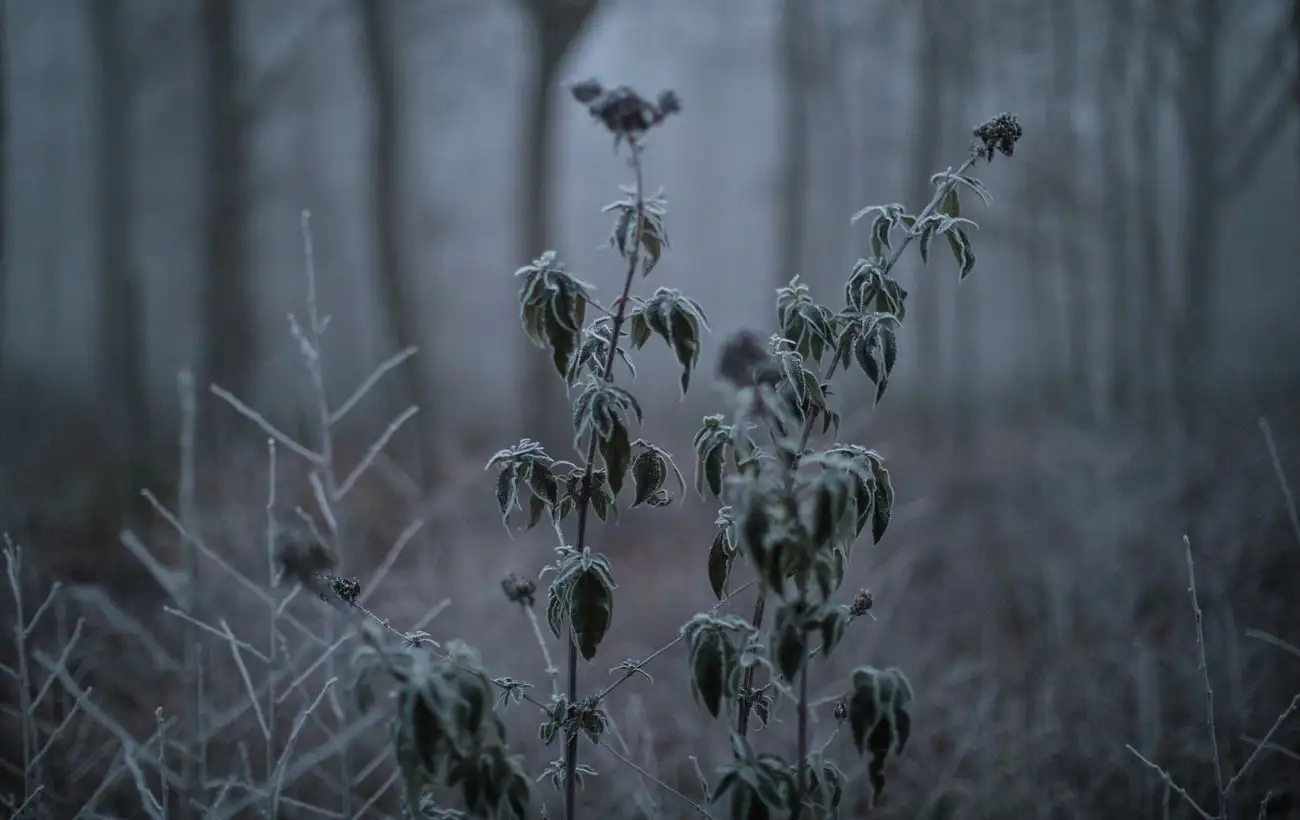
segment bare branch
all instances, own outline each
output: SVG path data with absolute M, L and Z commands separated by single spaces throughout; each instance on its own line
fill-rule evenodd
M 346 416 L 373 388 L 383 377 L 409 359 L 417 353 L 418 348 L 411 346 L 381 363 L 371 373 L 341 405 L 329 414 L 329 425 L 334 426 L 341 422 Z
M 211 393 L 226 402 L 239 413 L 255 423 L 267 434 L 292 451 L 314 464 L 322 464 L 323 456 L 302 445 L 274 426 L 262 415 L 244 403 L 234 395 L 217 385 L 213 384 L 209 388 Z

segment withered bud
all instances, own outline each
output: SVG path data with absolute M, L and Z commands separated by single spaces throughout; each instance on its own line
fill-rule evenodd
M 632 140 L 661 123 L 669 116 L 681 112 L 681 102 L 674 92 L 667 90 L 660 93 L 655 102 L 649 101 L 628 86 L 607 89 L 594 78 L 570 84 L 569 90 L 576 101 L 586 106 L 593 117 L 601 122 L 616 138 L 616 143 L 623 140 Z
M 530 608 L 535 604 L 536 582 L 512 572 L 501 581 L 502 588 L 507 598 L 512 602 Z
M 861 617 L 867 614 L 873 606 L 874 600 L 871 592 L 865 588 L 859 590 L 851 602 L 849 609 L 850 615 L 855 618 Z
M 587 80 L 575 82 L 570 86 L 570 90 L 575 99 L 580 103 L 585 104 L 590 103 L 599 97 L 604 93 L 604 88 L 600 82 L 593 78 Z
M 361 587 L 359 580 L 352 577 L 333 575 L 325 575 L 320 579 L 328 583 L 329 587 L 338 598 L 348 604 L 355 604 L 360 595 Z M 322 593 L 322 598 L 326 597 Z
M 995 150 L 1010 158 L 1013 154 L 1015 145 L 1023 135 L 1023 130 L 1016 115 L 1005 112 L 985 122 L 974 130 L 974 136 L 982 143 L 980 154 L 991 163 Z
M 778 382 L 780 377 L 778 365 L 759 335 L 751 330 L 742 330 L 732 335 L 724 344 L 718 360 L 718 373 L 721 378 L 738 388 L 754 386 L 761 383 L 774 384 Z

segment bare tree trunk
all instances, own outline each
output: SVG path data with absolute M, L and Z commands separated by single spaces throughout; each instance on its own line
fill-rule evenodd
M 551 209 L 555 192 L 554 171 L 555 126 L 551 94 L 567 56 L 598 4 L 596 0 L 524 0 L 523 5 L 528 12 L 535 39 L 535 45 L 524 92 L 525 113 L 521 136 L 523 156 L 519 202 L 520 245 L 517 264 L 523 265 L 536 258 L 555 244 L 555 227 Z M 571 439 L 563 389 L 548 355 L 524 339 L 519 364 L 523 369 L 520 394 L 525 433 L 550 447 Z
M 1295 75 L 1293 79 L 1293 97 L 1296 111 L 1300 113 L 1300 0 L 1292 0 L 1291 4 L 1290 25 L 1290 31 L 1292 42 L 1293 63 Z M 1297 160 L 1300 161 L 1300 151 L 1297 151 Z M 1300 136 L 1300 131 L 1297 131 L 1297 136 Z M 1300 147 L 1300 141 L 1296 144 Z
M 809 18 L 810 10 L 808 0 L 783 0 L 781 8 L 781 50 L 783 71 L 783 107 L 782 123 L 784 152 L 781 184 L 779 226 L 776 232 L 776 268 L 774 287 L 783 287 L 793 276 L 803 273 L 809 181 L 809 98 L 811 82 L 807 50 L 810 46 L 809 38 L 813 33 Z
M 94 54 L 96 93 L 96 221 L 101 290 L 98 348 L 101 401 L 107 415 L 108 429 L 118 442 L 119 468 L 114 510 L 126 511 L 143 477 L 149 425 L 142 314 L 133 249 L 134 211 L 131 124 L 133 97 L 122 5 L 117 3 L 93 3 L 89 4 L 91 41 Z
M 385 320 L 393 336 L 394 352 L 419 343 L 421 310 L 415 287 L 411 287 L 411 277 L 401 223 L 405 200 L 402 183 L 405 163 L 404 124 L 400 94 L 400 65 L 394 40 L 394 3 L 390 0 L 358 0 L 357 6 L 362 25 L 364 62 L 373 97 L 372 126 L 372 224 L 376 271 L 386 315 Z M 415 419 L 418 438 L 417 477 L 434 466 L 438 408 L 430 403 L 437 398 L 428 377 L 437 363 L 433 355 L 420 356 L 402 369 L 403 392 L 402 403 L 420 404 L 421 414 Z
M 960 456 L 972 456 L 977 449 L 981 427 L 983 381 L 981 285 L 982 276 L 959 283 L 955 302 L 954 325 L 950 342 L 952 369 L 950 428 L 954 451 Z M 968 92 L 979 87 L 981 83 L 977 46 L 981 32 L 988 31 L 986 19 L 974 5 L 964 5 L 948 9 L 952 29 L 969 33 L 952 39 L 946 51 L 949 61 L 947 69 L 957 81 L 952 83 L 952 91 L 941 103 L 948 112 L 947 121 L 955 123 L 966 122 Z M 1003 61 L 993 60 L 992 70 L 999 74 L 1003 73 Z M 993 87 L 1003 87 L 1004 75 L 994 78 Z
M 1069 222 L 1079 218 L 1079 189 L 1073 165 L 1081 160 L 1079 140 L 1075 134 L 1073 113 L 1078 100 L 1078 19 L 1074 0 L 1059 0 L 1047 4 L 1053 61 L 1050 112 L 1054 140 L 1060 149 L 1059 167 L 1062 178 L 1057 181 L 1062 189 L 1071 193 L 1057 224 L 1057 242 L 1060 261 L 1063 267 L 1066 298 L 1066 328 L 1067 382 L 1072 388 L 1067 404 L 1075 410 L 1076 420 L 1086 424 L 1092 421 L 1093 413 L 1090 375 L 1093 362 L 1090 340 L 1091 294 L 1089 273 L 1077 232 Z
M 257 338 L 247 234 L 247 129 L 237 101 L 243 90 L 237 28 L 238 3 L 233 0 L 203 0 L 201 23 L 205 69 L 206 132 L 207 136 L 206 193 L 201 308 L 203 312 L 203 377 L 239 395 L 248 396 L 252 388 Z
M 946 18 L 941 0 L 917 0 L 918 18 L 918 39 L 914 60 L 914 75 L 917 79 L 911 129 L 913 147 L 910 166 L 911 196 L 908 207 L 917 211 L 928 203 L 933 193 L 930 178 L 941 163 L 942 136 L 947 125 L 944 115 L 946 94 L 944 24 Z M 944 389 L 948 387 L 943 358 L 941 308 L 942 284 L 923 269 L 911 289 L 908 324 L 915 335 L 918 364 L 916 382 L 920 388 L 917 392 L 918 412 L 916 416 L 922 441 L 935 441 L 942 415 L 940 404 Z
M 7 254 L 8 208 L 8 179 L 9 159 L 8 136 L 8 100 L 7 85 L 8 77 L 7 62 L 9 53 L 8 38 L 7 2 L 0 2 L 0 373 L 4 372 L 7 344 L 7 334 L 8 258 Z
M 1204 378 L 1217 343 L 1213 323 L 1213 299 L 1219 247 L 1218 223 L 1221 212 L 1218 127 L 1218 63 L 1223 12 L 1220 0 L 1198 0 L 1182 50 L 1182 85 L 1179 90 L 1179 121 L 1185 148 L 1182 154 L 1185 207 L 1180 238 L 1182 249 L 1181 267 L 1184 275 L 1184 308 L 1174 342 L 1178 410 L 1186 432 L 1198 433 L 1203 417 L 1206 384 Z
M 1161 34 L 1148 30 L 1142 49 L 1142 78 L 1133 107 L 1134 179 L 1132 190 L 1138 255 L 1137 275 L 1139 280 L 1135 310 L 1137 333 L 1135 353 L 1142 377 L 1137 386 L 1143 427 L 1150 433 L 1162 428 L 1171 408 L 1170 384 L 1172 363 L 1169 356 L 1171 317 L 1171 301 L 1166 282 L 1165 235 L 1161 197 L 1163 186 L 1160 119 L 1162 88 L 1160 69 Z
M 1136 303 L 1141 291 L 1135 287 L 1135 272 L 1132 265 L 1132 215 L 1129 211 L 1131 179 L 1125 141 L 1116 134 L 1099 142 L 1104 207 L 1102 213 L 1110 303 L 1105 319 L 1108 324 L 1110 360 L 1106 375 L 1108 413 L 1113 421 L 1130 422 L 1133 416 L 1136 340 L 1134 321 Z M 1134 23 L 1128 0 L 1111 0 L 1106 6 L 1105 47 L 1099 64 L 1095 90 L 1100 121 L 1118 125 L 1125 120 L 1125 111 L 1130 104 L 1129 85 L 1130 38 Z
M 825 182 L 827 193 L 821 200 L 823 205 L 817 221 L 824 224 L 827 235 L 825 258 L 815 260 L 816 281 L 841 283 L 854 262 L 852 228 L 846 216 L 854 211 L 854 181 L 861 171 L 855 156 L 850 97 L 859 90 L 846 88 L 848 70 L 845 43 L 852 41 L 853 26 L 832 3 L 829 8 L 810 4 L 815 20 L 811 25 L 816 31 L 815 43 L 822 56 L 819 70 L 821 92 L 818 112 L 812 116 L 813 122 L 825 124 L 826 148 L 830 179 Z

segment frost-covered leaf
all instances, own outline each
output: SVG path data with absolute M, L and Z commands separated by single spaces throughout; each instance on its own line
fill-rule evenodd
M 514 274 L 522 280 L 519 295 L 521 323 L 530 340 L 539 347 L 551 349 L 553 363 L 558 373 L 567 379 L 571 370 L 573 358 L 580 347 L 591 286 L 571 276 L 553 251 L 548 251 L 529 265 L 519 268 Z
M 590 661 L 595 655 L 598 647 L 612 623 L 614 586 L 606 573 L 592 567 L 582 571 L 574 580 L 570 591 L 569 616 L 578 649 L 584 659 Z
M 699 303 L 675 289 L 661 287 L 647 300 L 640 300 L 630 315 L 633 345 L 640 348 L 653 334 L 662 337 L 672 351 L 682 369 L 679 381 L 681 395 L 685 395 L 700 355 L 703 333 L 709 329 L 706 315 Z

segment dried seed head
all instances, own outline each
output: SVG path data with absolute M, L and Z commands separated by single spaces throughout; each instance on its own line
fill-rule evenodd
M 361 587 L 359 580 L 355 578 L 335 575 L 325 575 L 320 579 L 326 582 L 335 595 L 347 604 L 355 604 L 360 595 Z
M 873 606 L 874 600 L 871 592 L 865 588 L 859 590 L 853 599 L 849 607 L 850 615 L 855 618 L 861 617 L 867 614 Z
M 1005 112 L 982 124 L 974 130 L 974 135 L 982 144 L 976 147 L 980 154 L 991 162 L 995 151 L 999 151 L 1009 158 L 1013 155 L 1015 145 L 1023 135 L 1023 128 L 1018 122 L 1016 115 Z
M 535 604 L 536 582 L 512 572 L 501 581 L 502 588 L 507 598 L 512 602 L 530 608 Z
M 718 373 L 720 377 L 738 388 L 748 387 L 763 383 L 774 383 L 779 381 L 778 365 L 759 335 L 752 330 L 741 330 L 730 337 L 724 344 L 719 356 Z
M 586 106 L 593 117 L 601 122 L 616 137 L 616 143 L 623 140 L 632 141 L 660 123 L 670 115 L 680 112 L 682 103 L 673 91 L 662 91 L 654 102 L 649 101 L 628 86 L 607 89 L 595 78 L 571 84 L 569 88 L 575 100 Z

